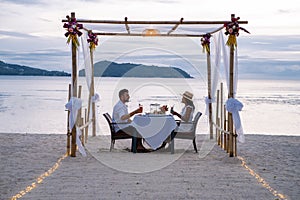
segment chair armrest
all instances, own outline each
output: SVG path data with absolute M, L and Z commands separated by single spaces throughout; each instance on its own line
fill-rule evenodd
M 122 123 L 119 123 L 114 122 L 110 123 L 113 125 L 122 124 L 131 124 L 126 122 Z
M 191 124 L 191 125 L 195 123 L 193 122 L 185 122 L 181 121 L 180 124 Z

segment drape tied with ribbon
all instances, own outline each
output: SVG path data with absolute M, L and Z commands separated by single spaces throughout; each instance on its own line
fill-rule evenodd
M 205 114 L 205 115 L 209 116 L 209 110 L 208 107 L 209 109 L 209 104 L 213 103 L 214 101 L 215 103 L 215 100 L 207 97 L 206 95 L 205 99 L 205 103 L 206 107 L 205 111 L 206 109 Z
M 82 100 L 78 98 L 75 97 L 71 97 L 69 101 L 65 106 L 66 109 L 70 111 L 69 120 L 69 129 L 71 132 L 75 124 L 76 126 L 76 144 L 78 147 L 79 152 L 84 156 L 86 156 L 86 153 L 84 148 L 80 139 L 82 132 L 80 129 L 76 124 L 77 116 L 78 115 L 78 111 L 82 106 Z
M 240 117 L 239 112 L 240 111 L 242 110 L 243 106 L 243 104 L 241 102 L 234 98 L 229 98 L 226 102 L 226 110 L 231 113 L 232 113 L 233 122 L 236 130 L 236 132 L 238 136 L 237 138 L 239 142 L 244 143 L 245 141 L 245 139 L 242 126 Z
M 78 111 L 82 106 L 82 100 L 78 98 L 74 97 L 71 97 L 69 101 L 65 106 L 66 109 L 70 111 L 69 120 L 69 130 L 72 131 L 72 129 L 76 122 Z

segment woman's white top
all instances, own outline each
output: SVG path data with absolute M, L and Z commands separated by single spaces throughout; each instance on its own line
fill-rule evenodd
M 177 132 L 187 132 L 192 130 L 192 126 L 194 125 L 190 124 L 187 124 L 181 123 L 179 127 L 177 128 Z M 193 119 L 194 109 L 192 106 L 188 105 L 187 105 L 184 107 L 183 108 L 180 114 L 182 115 L 180 116 L 184 116 L 186 114 L 187 108 L 191 108 L 192 110 L 190 114 L 189 118 L 187 122 L 192 122 Z

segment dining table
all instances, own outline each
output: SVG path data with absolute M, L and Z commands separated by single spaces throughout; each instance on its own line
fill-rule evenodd
M 173 116 L 174 115 L 158 114 L 139 114 L 141 115 L 136 115 L 133 119 L 131 125 L 134 126 L 141 136 L 152 149 L 154 150 L 160 147 L 162 144 L 171 134 L 177 127 L 177 124 Z

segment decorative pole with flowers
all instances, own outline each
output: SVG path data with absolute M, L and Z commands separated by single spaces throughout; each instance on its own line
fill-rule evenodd
M 67 43 L 69 44 L 71 40 L 72 56 L 72 97 L 77 97 L 77 48 L 79 44 L 77 36 L 81 37 L 82 33 L 78 30 L 83 28 L 82 24 L 78 24 L 75 17 L 75 13 L 73 12 L 72 11 L 71 16 L 72 17 L 66 16 L 68 23 L 67 22 L 62 26 L 68 30 L 65 34 L 66 37 L 68 37 Z M 71 134 L 72 138 L 71 143 L 71 157 L 76 157 L 76 147 L 77 149 L 76 142 L 76 127 L 75 125 L 72 129 L 72 133 Z
M 95 102 L 91 100 L 93 99 L 91 98 L 95 95 L 94 88 L 94 70 L 93 57 L 93 53 L 95 49 L 98 44 L 98 39 L 96 34 L 94 34 L 90 29 L 88 32 L 88 37 L 87 42 L 91 45 L 89 46 L 90 50 L 91 62 L 92 72 L 91 72 L 92 74 L 90 90 L 88 109 L 88 118 L 90 114 L 90 103 L 92 103 L 92 136 L 96 136 L 96 116 L 95 112 L 96 112 L 95 106 Z
M 228 45 L 230 49 L 230 59 L 229 68 L 230 66 L 229 73 L 229 82 L 228 99 L 230 98 L 234 98 L 234 51 L 236 46 L 237 48 L 237 42 L 236 37 L 240 36 L 239 35 L 239 30 L 242 30 L 248 33 L 249 33 L 247 30 L 239 26 L 238 21 L 240 17 L 235 18 L 235 14 L 231 14 L 231 22 L 223 24 L 226 29 L 225 35 L 229 35 L 228 38 L 226 45 Z M 232 113 L 228 112 L 228 130 L 230 133 L 228 146 L 229 144 L 229 156 L 231 157 L 236 156 L 236 138 L 234 134 L 233 121 Z
M 208 106 L 209 121 L 210 135 L 210 139 L 213 139 L 213 131 L 212 114 L 212 108 L 211 91 L 211 65 L 210 48 L 210 41 L 211 35 L 210 33 L 206 33 L 201 39 L 201 44 L 203 48 L 203 52 L 206 52 L 207 58 L 207 70 L 208 88 L 208 96 L 206 99 L 206 106 Z

